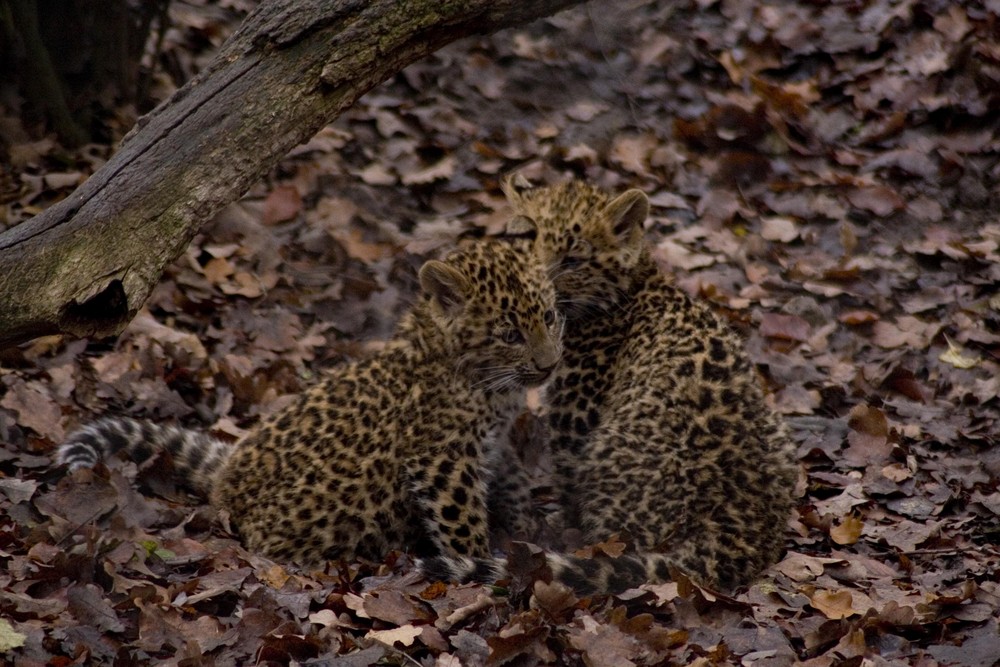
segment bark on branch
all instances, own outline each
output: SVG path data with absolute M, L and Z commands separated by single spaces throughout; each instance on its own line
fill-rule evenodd
M 144 302 L 166 265 L 182 252 L 202 223 L 243 193 L 293 147 L 307 139 L 367 91 L 417 59 L 454 40 L 477 33 L 488 33 L 548 15 L 582 0 L 268 0 L 247 18 L 207 69 L 137 123 L 113 158 L 66 199 L 34 218 L 0 235 L 0 348 L 48 334 L 67 333 L 76 336 L 106 336 L 120 332 Z

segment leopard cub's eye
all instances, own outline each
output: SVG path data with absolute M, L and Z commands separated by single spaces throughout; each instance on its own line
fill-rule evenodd
M 561 268 L 566 269 L 572 269 L 585 263 L 589 260 L 593 253 L 593 247 L 587 240 L 578 239 L 569 247 L 564 250 L 565 254 L 559 263 Z
M 555 319 L 555 313 L 553 309 L 549 309 L 544 312 L 543 316 L 543 320 L 546 326 L 551 326 Z
M 523 335 L 519 329 L 512 327 L 510 327 L 503 330 L 500 335 L 502 341 L 507 344 L 513 345 L 523 343 L 525 339 L 524 339 Z

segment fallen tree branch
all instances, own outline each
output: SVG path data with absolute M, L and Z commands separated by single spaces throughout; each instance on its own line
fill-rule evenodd
M 494 31 L 551 14 L 582 0 L 410 0 L 269 0 L 248 17 L 207 68 L 137 124 L 112 159 L 67 198 L 32 219 L 0 234 L 0 348 L 52 333 L 102 337 L 119 333 L 143 304 L 167 264 L 182 252 L 203 222 L 245 192 L 292 148 L 308 138 L 369 90 L 415 60 L 461 37 Z

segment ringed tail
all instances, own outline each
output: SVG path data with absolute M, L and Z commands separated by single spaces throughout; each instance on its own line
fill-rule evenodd
M 601 556 L 585 558 L 569 554 L 545 552 L 546 564 L 552 573 L 552 579 L 569 587 L 578 595 L 584 596 L 619 593 L 642 584 L 663 582 L 671 580 L 670 571 L 675 565 L 666 555 L 654 553 L 625 554 L 616 558 Z M 471 558 L 463 556 L 441 555 L 421 560 L 417 566 L 428 581 L 492 583 L 510 577 L 506 558 Z
M 74 433 L 57 450 L 57 463 L 65 465 L 71 471 L 81 468 L 89 468 L 119 453 L 137 463 L 142 463 L 158 452 L 167 451 L 173 460 L 174 473 L 178 481 L 197 493 L 207 497 L 211 490 L 215 474 L 222 468 L 233 449 L 231 445 L 203 433 L 175 426 L 157 424 L 125 417 L 107 417 L 89 424 Z

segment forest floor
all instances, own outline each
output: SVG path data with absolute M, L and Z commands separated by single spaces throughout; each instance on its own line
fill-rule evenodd
M 407 68 L 282 161 L 265 180 L 211 221 L 170 269 L 132 325 L 114 341 L 81 341 L 52 336 L 0 353 L 0 648 L 5 664 L 535 665 L 993 665 L 1000 661 L 1000 227 L 1000 40 L 1000 2 L 935 0 L 595 2 L 529 26 L 455 44 Z M 120 414 L 183 424 L 235 439 L 312 382 L 322 367 L 360 356 L 386 338 L 414 295 L 416 267 L 463 236 L 499 231 L 508 215 L 497 181 L 513 169 L 540 183 L 580 176 L 611 189 L 642 188 L 653 201 L 647 236 L 656 258 L 686 291 L 709 300 L 740 330 L 779 411 L 790 424 L 803 468 L 802 495 L 784 536 L 788 554 L 756 584 L 727 597 L 680 581 L 587 600 L 542 582 L 525 591 L 479 586 L 430 586 L 414 574 L 408 556 L 391 553 L 383 564 L 333 563 L 323 572 L 301 572 L 246 552 L 205 504 L 174 489 L 161 467 L 118 462 L 65 479 L 51 459 L 66 433 L 102 414 Z M 68 152 L 51 139 L 30 139 L 8 110 L 2 119 L 8 153 L 0 228 L 15 225 L 70 192 L 114 150 L 99 144 Z M 175 1 L 162 55 L 176 78 L 158 77 L 161 96 L 207 62 L 239 18 L 232 10 Z M 526 451 L 539 473 L 539 503 L 546 502 L 545 456 Z

